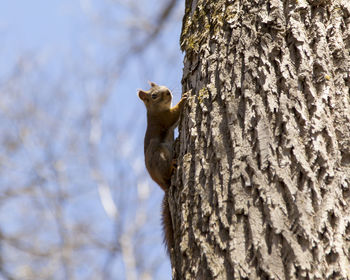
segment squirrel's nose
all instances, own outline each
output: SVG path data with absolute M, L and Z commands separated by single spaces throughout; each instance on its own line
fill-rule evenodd
M 156 99 L 157 97 L 157 93 L 156 95 L 155 93 L 151 95 L 152 99 Z

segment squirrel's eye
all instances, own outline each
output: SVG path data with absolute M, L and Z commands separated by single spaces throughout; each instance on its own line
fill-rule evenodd
M 154 93 L 151 95 L 152 99 L 156 99 L 157 98 L 157 94 Z
M 171 94 L 169 90 L 168 90 L 166 94 L 169 95 Z

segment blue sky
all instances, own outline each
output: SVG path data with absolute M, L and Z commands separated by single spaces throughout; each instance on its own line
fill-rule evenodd
M 71 114 L 78 114 L 83 93 L 79 93 L 81 85 L 74 83 L 79 81 L 79 75 L 85 75 L 92 78 L 84 83 L 83 87 L 89 86 L 97 91 L 101 81 L 94 80 L 95 74 L 113 67 L 114 60 L 122 51 L 128 34 L 119 26 L 108 30 L 102 25 L 97 25 L 92 19 L 97 5 L 111 5 L 111 1 L 85 0 L 76 1 L 66 0 L 22 0 L 2 1 L 0 12 L 0 33 L 2 38 L 0 48 L 0 84 L 3 79 L 4 74 L 11 70 L 20 56 L 29 57 L 34 56 L 40 65 L 31 69 L 30 75 L 35 75 L 35 71 L 39 70 L 45 72 L 45 80 L 38 74 L 37 80 L 41 88 L 46 88 L 46 82 L 51 82 L 58 78 L 63 71 L 67 76 L 64 81 L 66 89 L 70 91 L 67 96 L 71 99 L 66 103 L 72 107 Z M 178 101 L 181 93 L 182 55 L 179 49 L 179 36 L 181 25 L 181 14 L 176 24 L 167 26 L 166 31 L 153 46 L 140 55 L 131 59 L 125 67 L 113 86 L 113 93 L 107 103 L 102 117 L 105 125 L 104 133 L 108 134 L 108 124 L 116 122 L 126 136 L 122 152 L 129 151 L 133 156 L 143 158 L 143 138 L 146 126 L 146 113 L 143 103 L 135 96 L 138 88 L 148 89 L 147 79 L 165 85 L 174 91 L 174 103 Z M 153 207 L 160 212 L 160 204 L 162 195 L 159 187 L 149 180 L 152 187 L 158 195 Z M 127 10 L 110 11 L 118 14 L 118 20 L 127 15 Z M 100 223 L 107 221 L 100 206 L 95 213 L 101 213 Z M 47 92 L 47 100 L 39 100 L 39 103 L 50 103 L 52 96 Z M 162 272 L 162 276 L 170 274 L 168 262 Z M 113 171 L 113 166 L 109 165 L 106 169 L 107 174 Z M 155 12 L 152 5 L 150 10 L 145 12 L 151 15 Z M 158 249 L 165 255 L 164 248 L 160 245 Z M 128 164 L 121 161 L 119 164 L 128 168 Z M 80 206 L 88 208 L 92 205 L 87 203 Z M 108 157 L 108 151 L 103 150 L 104 156 Z M 75 69 L 87 71 L 79 74 Z M 105 139 L 115 137 L 115 135 L 107 135 Z M 157 235 L 160 239 L 160 222 Z M 67 119 L 74 119 L 74 116 L 68 116 Z M 129 127 L 131 118 L 133 127 Z M 89 7 L 89 2 L 96 6 Z M 97 192 L 91 194 L 96 196 Z
M 10 40 L 11 44 L 16 50 L 25 49 L 34 49 L 46 47 L 67 48 L 79 38 L 83 27 L 86 23 L 80 6 L 79 1 L 55 0 L 46 1 L 42 0 L 24 1 L 13 0 L 11 1 L 3 1 L 0 12 L 0 31 L 7 36 L 5 37 Z
M 49 63 L 53 68 L 59 64 L 65 59 L 72 60 L 77 59 L 87 53 L 96 62 L 109 60 L 113 54 L 113 47 L 118 52 L 118 44 L 123 45 L 124 38 L 114 37 L 108 38 L 109 31 L 101 33 L 101 29 L 92 24 L 89 16 L 93 16 L 94 10 L 98 1 L 83 0 L 79 1 L 59 0 L 40 0 L 26 1 L 26 0 L 3 1 L 0 11 L 0 32 L 3 38 L 0 48 L 1 65 L 0 69 L 5 72 L 19 55 L 31 55 L 40 53 L 40 60 L 44 63 Z M 162 36 L 155 47 L 148 49 L 144 56 L 146 68 L 139 65 L 139 61 L 131 60 L 124 72 L 122 79 L 118 80 L 117 90 L 123 92 L 124 98 L 115 102 L 120 105 L 121 110 L 135 101 L 136 89 L 148 87 L 147 80 L 152 80 L 158 83 L 168 85 L 174 92 L 174 102 L 180 98 L 181 86 L 182 55 L 179 49 L 180 18 L 175 30 L 168 30 L 166 35 Z M 164 53 L 159 57 L 159 49 L 168 49 L 169 55 Z M 164 48 L 164 44 L 172 44 L 171 48 Z M 140 108 L 144 104 L 136 103 L 136 107 Z M 114 42 L 109 45 L 107 41 Z M 90 6 L 89 2 L 95 5 Z M 164 61 L 162 57 L 168 59 Z

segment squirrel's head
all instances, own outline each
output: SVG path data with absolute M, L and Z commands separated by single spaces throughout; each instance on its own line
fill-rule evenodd
M 160 86 L 152 82 L 149 82 L 151 89 L 147 91 L 139 90 L 138 93 L 139 98 L 143 101 L 146 107 L 148 112 L 158 112 L 166 110 L 168 110 L 171 108 L 172 96 L 171 92 L 168 88 L 164 86 Z

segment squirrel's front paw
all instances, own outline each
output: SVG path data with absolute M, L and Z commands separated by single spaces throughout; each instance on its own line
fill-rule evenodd
M 183 92 L 182 99 L 187 100 L 192 90 L 188 91 L 184 93 Z

